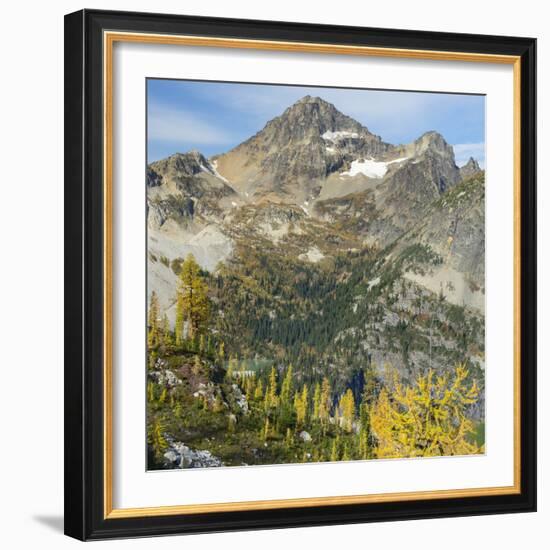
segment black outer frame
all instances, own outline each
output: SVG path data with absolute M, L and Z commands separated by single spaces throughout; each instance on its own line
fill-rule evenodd
M 83 10 L 65 16 L 65 449 L 65 534 L 82 540 L 307 526 L 536 511 L 536 39 L 522 38 L 244 20 L 112 11 Z M 102 34 L 104 30 L 319 43 L 521 56 L 521 388 L 521 494 L 511 495 L 327 506 L 104 520 L 103 501 L 103 136 L 103 51 Z

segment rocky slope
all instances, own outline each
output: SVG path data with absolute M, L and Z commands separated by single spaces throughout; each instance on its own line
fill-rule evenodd
M 422 243 L 427 245 L 443 258 L 441 264 L 422 275 L 406 274 L 409 278 L 437 293 L 442 293 L 450 303 L 472 306 L 483 312 L 485 308 L 485 196 L 484 173 L 478 170 L 472 176 L 468 177 L 450 191 L 431 204 L 424 218 L 402 239 L 403 243 Z
M 167 158 L 149 165 L 147 171 L 148 287 L 149 296 L 154 289 L 159 297 L 161 309 L 166 311 L 173 323 L 175 294 L 177 282 L 175 268 L 179 260 L 191 252 L 205 269 L 214 269 L 218 262 L 226 258 L 233 249 L 230 240 L 221 229 L 227 209 L 242 202 L 235 191 L 216 170 L 214 165 L 196 150 L 185 154 L 175 154 Z

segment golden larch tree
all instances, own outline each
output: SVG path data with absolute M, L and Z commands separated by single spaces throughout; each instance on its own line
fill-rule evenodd
M 475 381 L 467 384 L 468 370 L 465 365 L 459 365 L 453 371 L 437 376 L 431 369 L 426 375 L 418 377 L 414 385 L 406 386 L 399 379 L 397 371 L 394 371 L 391 387 L 382 389 L 371 409 L 371 427 L 376 443 L 374 455 L 378 458 L 437 456 L 476 454 L 483 451 L 471 438 L 474 426 L 467 414 L 467 409 L 478 401 L 479 389 Z

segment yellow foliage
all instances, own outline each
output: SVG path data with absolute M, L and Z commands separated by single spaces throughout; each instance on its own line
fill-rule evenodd
M 195 336 L 204 332 L 209 313 L 209 307 L 207 295 L 208 288 L 200 273 L 200 268 L 192 254 L 189 254 L 183 263 L 180 272 L 176 300 L 176 322 L 175 327 L 176 345 L 180 345 L 182 341 L 184 327 L 187 323 L 187 337 L 193 339 Z
M 258 382 L 258 383 L 254 392 L 254 398 L 256 401 L 260 401 L 262 399 L 263 395 L 263 386 L 261 378 Z
M 345 431 L 350 432 L 353 430 L 353 424 L 355 416 L 355 402 L 352 390 L 348 389 L 345 393 L 340 400 L 339 406 L 341 415 L 340 420 L 341 426 Z
M 286 371 L 285 377 L 282 383 L 280 397 L 283 404 L 289 404 L 292 389 L 293 367 L 291 363 Z
M 468 369 L 463 365 L 458 365 L 453 372 L 438 376 L 431 370 L 424 376 L 419 376 L 413 386 L 404 385 L 399 379 L 397 371 L 393 371 L 391 382 L 386 388 L 382 389 L 377 399 L 371 408 L 371 428 L 376 439 L 375 458 L 388 458 L 476 454 L 480 452 L 480 448 L 474 443 L 468 440 L 467 436 L 473 432 L 473 422 L 465 416 L 467 407 L 477 401 L 479 390 L 475 382 L 468 387 L 467 383 Z
M 159 305 L 158 298 L 154 290 L 150 297 L 150 303 L 148 317 L 148 346 L 155 346 L 159 344 Z
M 162 456 L 165 451 L 168 447 L 168 443 L 164 437 L 164 433 L 165 427 L 161 420 L 155 419 L 149 427 L 148 432 L 148 442 L 152 449 L 156 459 L 159 460 Z
M 277 387 L 277 373 L 275 367 L 272 367 L 269 378 L 268 384 L 266 388 L 265 398 L 264 402 L 265 410 L 267 411 L 271 408 L 276 408 L 278 404 Z
M 330 411 L 330 400 L 331 392 L 329 380 L 326 376 L 322 382 L 321 388 L 321 392 L 319 404 L 319 409 L 318 414 L 322 424 L 325 424 L 329 417 Z
M 309 403 L 308 392 L 308 388 L 305 383 L 301 392 L 296 392 L 294 399 L 294 406 L 296 414 L 296 421 L 298 426 L 302 426 L 306 424 L 308 413 Z

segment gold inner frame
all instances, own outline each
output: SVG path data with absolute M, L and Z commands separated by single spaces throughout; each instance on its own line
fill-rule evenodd
M 521 168 L 520 164 L 521 128 L 520 110 L 521 102 L 521 65 L 519 56 L 374 47 L 258 40 L 105 31 L 103 36 L 104 112 L 104 373 L 104 518 L 109 519 L 237 511 L 262 510 L 337 505 L 374 503 L 517 494 L 521 493 L 520 432 L 520 376 L 521 372 L 520 355 L 521 347 L 520 320 L 520 288 Z M 512 486 L 457 489 L 357 495 L 251 501 L 113 509 L 112 424 L 113 420 L 112 359 L 112 263 L 113 241 L 112 226 L 113 204 L 113 46 L 117 42 L 212 47 L 327 54 L 506 64 L 513 65 L 514 107 L 514 321 L 514 482 Z

